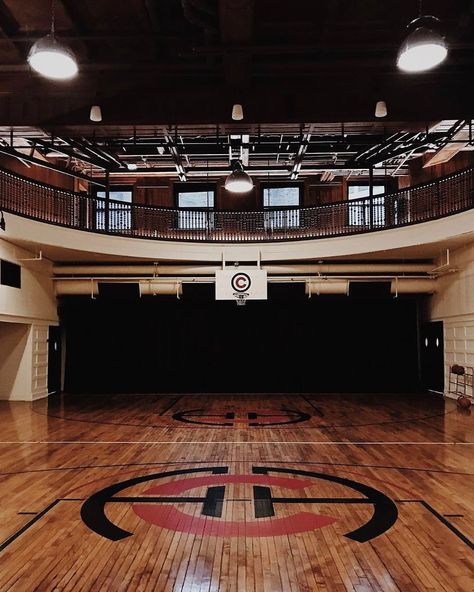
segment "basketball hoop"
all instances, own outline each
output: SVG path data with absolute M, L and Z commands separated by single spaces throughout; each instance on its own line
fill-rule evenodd
M 234 293 L 234 294 L 236 301 L 237 306 L 243 306 L 246 304 L 247 296 L 248 298 L 248 293 Z

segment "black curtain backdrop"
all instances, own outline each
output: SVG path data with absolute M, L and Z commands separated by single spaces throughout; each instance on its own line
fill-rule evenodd
M 87 297 L 66 297 L 62 299 L 60 312 L 67 338 L 66 371 L 66 392 L 77 393 L 250 392 L 410 392 L 419 390 L 417 342 L 417 304 L 415 299 L 394 298 L 386 294 L 354 294 L 350 296 L 326 296 L 307 298 L 301 285 L 289 286 L 269 285 L 269 301 L 251 302 L 240 308 L 233 302 L 215 302 L 213 285 L 187 287 L 181 300 L 162 296 L 138 298 L 108 295 L 93 300 Z

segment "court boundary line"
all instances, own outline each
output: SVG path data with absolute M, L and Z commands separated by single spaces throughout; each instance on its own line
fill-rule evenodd
M 312 441 L 256 441 L 240 440 L 234 441 L 216 440 L 204 441 L 200 440 L 190 441 L 151 440 L 149 441 L 90 441 L 72 440 L 68 441 L 64 440 L 53 441 L 45 440 L 35 440 L 33 441 L 0 441 L 0 445 L 22 445 L 45 444 L 45 445 L 56 444 L 103 445 L 132 445 L 136 444 L 153 445 L 172 445 L 177 446 L 185 444 L 186 445 L 206 444 L 251 445 L 258 446 L 270 444 L 301 445 L 305 444 L 314 445 L 353 445 L 357 446 L 376 445 L 427 445 L 446 446 L 473 445 L 474 441 L 460 442 L 406 441 Z
M 172 424 L 164 425 L 142 424 L 136 424 L 124 422 L 115 422 L 76 418 L 59 416 L 48 412 L 48 410 L 44 413 L 36 409 L 33 401 L 31 408 L 32 412 L 42 416 L 67 421 L 104 425 L 109 425 L 129 427 L 141 427 L 150 429 L 198 429 L 194 425 L 190 427 L 183 425 L 175 426 Z M 414 423 L 439 417 L 443 417 L 456 411 L 456 407 L 451 410 L 444 410 L 443 412 L 416 418 L 399 419 L 379 422 L 372 422 L 364 424 L 338 424 L 314 426 L 303 426 L 299 429 L 316 430 L 327 430 L 343 428 L 353 428 L 390 425 L 402 423 Z M 304 401 L 317 411 L 320 417 L 324 417 L 324 412 L 321 416 L 321 410 L 317 409 L 304 395 L 298 394 Z M 268 429 L 289 429 L 282 426 L 267 427 L 262 426 L 257 426 L 259 430 Z M 203 429 L 229 429 L 224 426 L 216 426 L 206 425 Z M 181 395 L 178 399 L 182 398 L 188 395 Z M 159 417 L 164 416 L 160 412 Z M 237 426 L 232 429 L 239 429 Z M 249 393 L 244 396 L 252 395 Z M 136 397 L 141 395 L 132 395 Z

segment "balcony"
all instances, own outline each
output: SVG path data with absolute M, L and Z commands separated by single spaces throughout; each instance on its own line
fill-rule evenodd
M 470 168 L 424 184 L 377 196 L 310 207 L 270 208 L 254 211 L 232 211 L 164 208 L 96 198 L 91 195 L 71 192 L 40 183 L 0 169 L 0 209 L 25 218 L 72 229 L 108 235 L 155 240 L 218 243 L 255 243 L 317 239 L 353 235 L 401 227 L 429 221 L 466 211 L 474 207 L 474 168 Z

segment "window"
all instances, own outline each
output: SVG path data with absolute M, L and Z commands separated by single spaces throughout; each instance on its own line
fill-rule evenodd
M 198 230 L 209 229 L 214 226 L 214 218 L 213 211 L 215 204 L 215 186 L 203 184 L 184 184 L 175 186 L 177 207 L 186 211 L 178 212 L 178 228 L 188 230 Z
M 0 260 L 0 284 L 3 285 L 16 288 L 21 288 L 21 269 L 20 265 L 4 260 Z
M 263 203 L 264 209 L 273 208 L 279 208 L 265 213 L 265 229 L 272 230 L 276 229 L 297 228 L 300 224 L 300 213 L 299 208 L 301 200 L 301 185 L 272 185 L 263 187 Z
M 370 191 L 369 185 L 359 184 L 348 184 L 348 200 L 361 200 L 360 202 L 349 206 L 349 225 L 354 226 L 362 225 L 365 226 L 370 226 L 370 200 L 368 199 Z M 373 226 L 383 226 L 385 223 L 385 197 L 373 198 Z M 385 193 L 385 185 L 381 184 L 373 185 L 373 196 L 380 195 Z
M 115 186 L 110 188 L 109 197 L 110 201 L 108 211 L 108 227 L 106 224 L 106 191 L 97 191 L 96 228 L 99 230 L 126 230 L 131 228 L 131 206 L 133 195 L 132 187 L 119 187 Z

